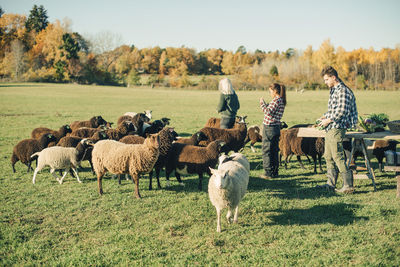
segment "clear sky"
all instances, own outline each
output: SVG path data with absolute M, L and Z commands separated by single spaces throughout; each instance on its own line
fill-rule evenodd
M 5 12 L 28 15 L 34 4 L 43 5 L 51 22 L 68 18 L 72 21 L 72 30 L 83 35 L 95 35 L 102 32 L 111 32 L 121 38 L 121 44 L 134 45 L 139 48 L 159 46 L 163 48 L 169 46 L 194 48 L 198 51 L 210 48 L 219 48 L 234 51 L 243 44 L 249 52 L 258 49 L 266 51 L 284 50 L 291 48 L 303 50 L 310 44 L 316 50 L 328 37 L 335 47 L 341 46 L 348 50 L 373 47 L 376 51 L 385 47 L 394 48 L 400 44 L 400 0 L 273 0 L 166 0 L 0 0 L 0 5 Z

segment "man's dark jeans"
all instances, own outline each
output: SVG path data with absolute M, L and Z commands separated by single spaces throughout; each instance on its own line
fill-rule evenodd
M 275 177 L 278 176 L 279 164 L 279 147 L 280 129 L 280 125 L 270 125 L 272 126 L 263 125 L 262 153 L 263 163 L 264 174 L 271 177 Z
M 220 128 L 223 129 L 228 129 L 233 128 L 233 127 L 235 123 L 235 117 L 221 117 L 220 124 Z

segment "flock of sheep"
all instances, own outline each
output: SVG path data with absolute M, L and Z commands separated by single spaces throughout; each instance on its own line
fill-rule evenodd
M 97 175 L 99 195 L 103 194 L 102 179 L 107 172 L 117 176 L 120 184 L 121 175 L 130 175 L 132 180 L 135 184 L 135 198 L 141 198 L 139 191 L 139 176 L 149 172 L 149 190 L 152 190 L 152 176 L 155 169 L 158 188 L 161 188 L 159 177 L 161 170 L 165 168 L 165 173 L 168 187 L 170 174 L 174 172 L 178 182 L 182 185 L 181 175 L 190 174 L 197 174 L 199 178 L 198 189 L 202 190 L 203 174 L 207 173 L 210 177 L 208 185 L 209 197 L 217 212 L 217 231 L 221 232 L 220 215 L 222 208 L 228 208 L 227 220 L 231 223 L 231 215 L 235 209 L 233 222 L 237 222 L 239 202 L 246 192 L 249 179 L 250 165 L 245 156 L 238 152 L 242 150 L 247 142 L 251 142 L 251 147 L 254 152 L 254 144 L 262 139 L 261 132 L 258 126 L 247 127 L 245 120 L 247 116 L 238 116 L 234 128 L 230 129 L 219 129 L 220 120 L 216 118 L 210 118 L 204 127 L 188 138 L 179 137 L 174 128 L 169 127 L 170 119 L 166 118 L 151 121 L 152 117 L 151 110 L 140 113 L 127 112 L 117 119 L 117 128 L 111 128 L 112 123 L 106 121 L 100 116 L 96 116 L 86 121 L 75 121 L 68 125 L 63 125 L 58 131 L 43 127 L 33 129 L 30 139 L 21 140 L 14 148 L 10 163 L 15 173 L 15 162 L 20 161 L 26 165 L 28 173 L 32 168 L 31 163 L 36 160 L 36 167 L 32 180 L 34 184 L 38 172 L 46 166 L 50 166 L 50 172 L 60 184 L 69 172 L 80 181 L 77 170 L 82 160 L 88 160 L 93 172 Z M 290 156 L 296 155 L 302 167 L 300 156 L 311 156 L 314 161 L 314 172 L 316 172 L 316 163 L 318 158 L 321 168 L 321 157 L 323 153 L 324 142 L 323 138 L 307 138 L 297 137 L 298 127 L 305 127 L 310 125 L 297 125 L 288 129 L 286 124 L 282 123 L 279 147 L 286 166 Z M 65 170 L 61 178 L 56 175 L 55 170 Z M 235 152 L 228 156 L 231 151 Z

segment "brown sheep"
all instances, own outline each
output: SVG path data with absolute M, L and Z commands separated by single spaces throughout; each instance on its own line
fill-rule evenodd
M 104 131 L 105 134 L 107 135 L 108 139 L 116 140 L 117 141 L 121 139 L 123 137 L 127 135 L 128 135 L 128 133 L 132 131 L 136 131 L 136 128 L 133 123 L 129 121 L 126 121 L 122 123 L 115 129 L 109 129 Z
M 154 166 L 155 172 L 156 172 L 157 184 L 158 188 L 161 188 L 160 181 L 159 182 L 160 171 L 166 166 L 169 154 L 172 148 L 173 142 L 177 140 L 177 138 L 178 134 L 174 131 L 174 128 L 168 127 L 164 127 L 159 133 L 160 143 L 159 147 L 160 153 L 159 151 L 159 156 Z M 149 190 L 152 190 L 152 180 L 153 172 L 152 170 L 149 174 Z
M 303 169 L 305 168 L 301 161 L 300 156 L 305 155 L 311 156 L 314 161 L 314 173 L 317 173 L 317 169 L 316 166 L 318 157 L 319 166 L 322 173 L 322 156 L 324 152 L 324 138 L 304 137 L 297 137 L 299 129 L 297 128 L 291 128 L 293 129 L 281 130 L 281 134 L 279 144 L 280 154 L 284 159 L 285 168 L 287 168 L 288 159 L 290 155 L 296 155 L 300 165 Z
M 36 128 L 32 131 L 31 136 L 31 137 L 35 139 L 39 139 L 43 134 L 47 134 L 47 133 L 51 134 L 55 136 L 57 140 L 57 142 L 63 137 L 72 132 L 72 131 L 69 125 L 64 125 L 60 127 L 58 131 L 53 130 L 48 128 L 42 127 Z
M 82 127 L 96 128 L 102 125 L 107 125 L 107 122 L 101 117 L 103 116 L 95 116 L 90 119 L 91 120 L 85 121 L 75 121 L 70 124 L 70 127 L 72 131 Z
M 145 140 L 145 138 L 137 135 L 126 135 L 118 141 L 126 144 L 143 144 Z
M 74 130 L 68 135 L 66 136 L 73 136 L 83 138 L 91 138 L 94 134 L 99 132 L 103 132 L 108 129 L 111 129 L 103 126 L 99 126 L 98 128 L 82 127 L 79 128 Z
M 199 130 L 207 136 L 207 141 L 200 141 L 200 145 L 204 146 L 215 140 L 223 140 L 226 144 L 225 149 L 226 149 L 225 153 L 228 153 L 230 151 L 238 152 L 240 150 L 244 147 L 244 141 L 246 137 L 247 132 L 247 128 L 246 123 L 239 123 L 239 128 L 233 129 L 223 129 L 208 127 Z
M 209 119 L 204 127 L 207 127 L 220 128 L 220 123 L 221 119 L 219 118 L 211 117 Z M 236 116 L 235 123 L 233 127 L 234 128 L 239 128 L 239 122 L 244 122 L 247 117 L 248 116 Z
M 36 158 L 30 158 L 33 154 L 42 150 L 47 147 L 50 142 L 55 142 L 56 138 L 53 134 L 43 134 L 39 139 L 39 140 L 31 138 L 32 139 L 27 139 L 21 140 L 18 144 L 14 146 L 13 151 L 11 158 L 12 169 L 14 173 L 16 172 L 15 167 L 16 162 L 20 161 L 28 167 L 27 172 L 31 171 L 31 162 Z
M 184 144 L 197 146 L 201 141 L 205 141 L 207 140 L 207 136 L 202 132 L 200 131 L 195 133 L 189 138 L 179 138 L 175 141 L 178 143 Z
M 255 125 L 248 128 L 246 137 L 244 143 L 247 144 L 250 140 L 250 147 L 253 152 L 255 152 L 255 148 L 254 147 L 255 143 L 260 142 L 262 142 L 262 132 L 259 126 Z M 283 129 L 288 127 L 288 126 L 285 122 L 281 122 L 280 129 Z
M 122 115 L 124 116 L 120 116 L 117 121 L 117 125 L 120 125 L 122 122 L 127 121 L 132 121 L 133 119 L 133 117 L 128 115 Z
M 177 143 L 173 143 L 170 152 L 168 156 L 166 167 L 166 173 L 167 185 L 169 185 L 169 177 L 171 172 L 175 170 L 175 175 L 179 183 L 183 185 L 180 174 L 198 174 L 199 180 L 198 188 L 201 192 L 202 188 L 202 184 L 203 174 L 205 171 L 210 177 L 211 175 L 210 168 L 214 168 L 218 162 L 218 158 L 220 154 L 224 151 L 225 142 L 221 140 L 217 140 L 212 142 L 206 147 L 201 147 Z

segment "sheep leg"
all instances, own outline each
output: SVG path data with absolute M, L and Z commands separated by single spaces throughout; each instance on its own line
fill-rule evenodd
M 102 178 L 104 174 L 104 173 L 99 172 L 97 175 L 98 185 L 98 190 L 100 195 L 104 194 L 103 193 L 102 184 Z
M 78 182 L 81 183 L 82 183 L 80 179 L 79 178 L 77 171 L 75 168 L 72 168 L 72 170 L 75 174 Z
M 93 174 L 95 174 L 94 168 L 93 165 L 91 158 L 90 160 L 88 160 L 90 164 L 91 168 Z
M 202 191 L 202 187 L 203 175 L 202 173 L 199 173 L 199 182 L 198 187 L 199 191 Z
M 15 167 L 15 163 L 19 160 L 15 154 L 13 152 L 11 159 L 12 168 L 14 173 L 16 172 Z
M 157 182 L 158 189 L 161 189 L 162 188 L 160 182 L 159 178 L 160 174 L 161 168 L 156 168 L 156 172 Z
M 149 173 L 149 190 L 152 190 L 152 179 L 153 171 L 152 169 Z
M 180 175 L 175 169 L 175 176 L 177 179 L 177 180 L 181 186 L 184 186 L 184 184 L 181 179 Z
M 33 162 L 29 161 L 27 165 L 28 169 L 27 168 L 27 173 L 29 173 L 31 169 L 31 163 Z
M 58 181 L 58 178 L 56 174 L 55 173 L 55 169 L 50 169 L 50 172 L 54 178 Z
M 314 163 L 314 174 L 317 174 L 317 159 L 315 155 L 313 156 L 312 156 Z
M 233 218 L 233 223 L 237 223 L 238 221 L 238 212 L 239 206 L 238 204 L 235 208 L 234 219 Z
M 65 169 L 65 171 L 62 177 L 60 178 L 62 179 L 57 179 L 57 180 L 61 185 L 63 182 L 63 180 L 69 172 L 70 170 L 70 168 L 66 168 L 68 169 Z
M 217 208 L 216 207 L 217 217 L 217 232 L 219 232 L 220 234 L 221 230 L 221 210 Z
M 40 172 L 39 168 L 36 168 L 34 172 L 33 179 L 32 178 L 32 183 L 35 184 L 36 176 L 38 172 L 39 170 Z
M 299 163 L 302 169 L 306 169 L 305 168 L 301 160 L 301 157 L 298 155 L 296 156 Z
M 229 206 L 228 209 L 227 213 L 226 218 L 229 224 L 233 221 L 231 219 L 232 213 L 231 209 Z
M 322 155 L 319 154 L 318 156 L 319 166 L 321 173 L 323 173 L 322 164 Z
M 135 183 L 135 196 L 137 199 L 141 199 L 141 197 L 139 191 L 139 179 L 138 175 L 132 173 L 131 175 L 132 179 Z
M 171 171 L 170 172 L 167 168 L 166 171 L 166 186 L 169 187 L 170 187 L 170 183 L 169 178 Z

